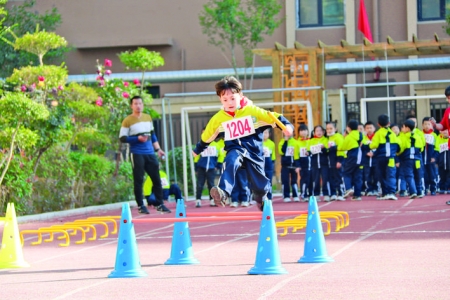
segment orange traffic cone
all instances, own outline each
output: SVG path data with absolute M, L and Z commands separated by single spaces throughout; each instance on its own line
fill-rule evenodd
M 6 215 L 4 218 L 0 218 L 0 220 L 5 220 L 1 247 L 0 252 L 0 269 L 15 268 L 29 267 L 30 265 L 24 260 L 22 250 L 17 220 L 14 205 L 14 203 L 8 203 L 7 206 Z

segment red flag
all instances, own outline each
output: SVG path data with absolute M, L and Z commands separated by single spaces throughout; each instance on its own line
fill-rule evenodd
M 360 0 L 359 10 L 358 21 L 358 30 L 362 32 L 365 37 L 373 44 L 373 40 L 372 36 L 369 22 L 364 2 L 364 0 Z

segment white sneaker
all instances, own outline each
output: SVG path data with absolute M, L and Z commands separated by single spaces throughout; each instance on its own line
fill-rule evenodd
M 196 205 L 195 206 L 196 208 L 200 208 L 201 206 L 201 200 L 199 199 L 196 200 Z
M 233 202 L 230 204 L 230 208 L 231 207 L 237 208 L 239 205 L 239 203 L 237 202 Z
M 332 195 L 330 199 L 332 201 L 333 201 L 337 200 L 337 196 L 336 195 Z
M 289 198 L 284 198 L 283 202 L 287 202 L 285 203 L 290 202 L 291 202 L 291 199 Z
M 387 194 L 385 197 L 386 200 L 397 200 L 397 197 L 393 194 Z
M 324 196 L 324 200 L 325 202 L 329 202 L 330 201 L 330 197 L 328 196 Z
M 302 202 L 308 202 L 309 200 L 309 198 L 308 197 L 304 197 L 303 199 L 302 197 Z
M 336 200 L 339 201 L 345 201 L 346 199 L 342 196 L 338 196 Z
M 345 198 L 352 196 L 354 192 L 353 189 L 348 189 L 350 190 L 346 190 L 345 194 L 342 196 Z
M 231 201 L 232 202 L 230 197 L 228 197 L 225 203 L 225 205 L 230 205 Z
M 241 202 L 240 206 L 243 207 L 248 207 L 249 206 L 249 202 L 248 201 L 245 201 Z
M 294 199 L 294 202 L 300 202 L 300 201 L 299 197 L 294 197 L 293 201 Z
M 214 200 L 212 198 L 210 201 L 210 206 L 215 207 L 216 205 Z

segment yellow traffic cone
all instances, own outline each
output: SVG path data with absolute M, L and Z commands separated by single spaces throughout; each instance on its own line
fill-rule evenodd
M 23 256 L 21 243 L 19 233 L 18 225 L 15 212 L 14 203 L 8 203 L 5 218 L 0 218 L 0 219 L 5 220 L 2 242 L 0 250 L 0 269 L 15 268 L 29 267 L 28 263 L 24 261 Z

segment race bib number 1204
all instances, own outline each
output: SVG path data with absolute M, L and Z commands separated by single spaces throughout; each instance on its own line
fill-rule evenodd
M 255 133 L 255 130 L 253 122 L 251 116 L 248 116 L 244 117 L 235 119 L 225 122 L 222 123 L 225 133 L 225 141 L 230 140 L 232 140 L 250 135 Z

